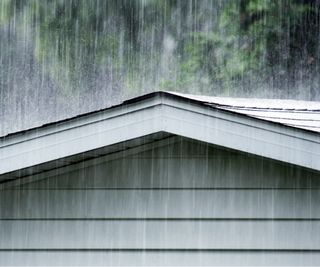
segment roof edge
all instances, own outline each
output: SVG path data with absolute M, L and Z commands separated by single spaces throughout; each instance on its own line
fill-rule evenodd
M 122 142 L 160 132 L 177 135 L 244 152 L 320 171 L 320 135 L 280 124 L 266 121 L 230 111 L 223 110 L 206 105 L 201 101 L 190 99 L 163 91 L 159 91 L 127 100 L 120 104 L 101 110 L 80 115 L 76 117 L 32 129 L 3 138 L 0 144 L 0 175 L 42 164 L 46 162 L 62 159 L 75 155 L 88 152 Z

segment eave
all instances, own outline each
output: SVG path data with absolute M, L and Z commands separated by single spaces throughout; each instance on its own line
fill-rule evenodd
M 35 167 L 60 161 L 64 164 L 77 155 L 83 155 L 83 158 L 104 148 L 117 144 L 149 136 L 172 135 L 177 135 L 197 140 L 211 144 L 284 162 L 315 170 L 320 171 L 320 134 L 254 118 L 245 115 L 219 109 L 205 105 L 200 101 L 192 100 L 165 92 L 156 92 L 127 101 L 122 104 L 103 110 L 82 115 L 75 118 L 66 120 L 6 136 L 0 139 L 0 181 L 11 176 L 17 177 L 17 172 L 32 173 L 31 169 L 36 169 Z

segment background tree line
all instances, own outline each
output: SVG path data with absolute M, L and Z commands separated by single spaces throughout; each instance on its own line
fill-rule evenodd
M 59 109 L 68 109 L 66 105 L 71 103 L 75 106 L 68 114 L 82 112 L 108 105 L 124 98 L 159 89 L 213 95 L 268 97 L 310 99 L 320 99 L 319 50 L 320 46 L 319 15 L 320 0 L 101 0 L 0 0 L 0 97 L 2 104 L 1 113 L 3 118 L 11 103 L 23 115 L 30 102 L 37 101 L 39 109 L 51 107 L 59 114 L 56 107 L 60 105 Z

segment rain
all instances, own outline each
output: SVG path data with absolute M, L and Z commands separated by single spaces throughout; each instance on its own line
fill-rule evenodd
M 267 0 L 252 1 L 208 0 L 104 0 L 43 1 L 31 0 L 0 0 L 0 121 L 0 135 L 41 125 L 50 122 L 113 105 L 129 98 L 150 92 L 160 90 L 218 96 L 225 96 L 319 100 L 319 2 L 307 0 L 283 1 Z
M 213 266 L 320 265 L 320 48 L 320 0 L 0 0 L 0 265 L 115 266 L 173 266 Z

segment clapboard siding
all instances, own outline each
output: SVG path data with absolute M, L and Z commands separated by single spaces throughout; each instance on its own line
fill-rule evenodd
M 262 219 L 320 219 L 320 189 L 315 190 L 303 189 L 274 189 L 270 190 L 264 189 L 213 189 L 209 190 L 205 189 L 169 189 L 145 190 L 130 189 L 120 190 L 114 189 L 108 190 L 104 189 L 100 190 L 87 189 L 75 190 L 36 190 L 7 190 L 0 193 L 0 220 L 13 218 L 22 219 L 41 219 L 50 218 L 54 219 L 91 218 L 196 218 L 209 218 Z
M 213 158 L 199 157 L 180 158 L 164 157 L 156 157 L 150 152 L 149 158 L 133 158 L 131 157 L 115 160 L 83 169 L 71 171 L 66 174 L 59 174 L 46 179 L 25 185 L 28 188 L 107 188 L 314 188 L 320 188 L 320 181 L 318 173 L 310 172 L 297 168 L 280 164 L 265 159 L 242 155 L 219 156 L 219 154 Z
M 0 192 L 0 265 L 70 264 L 79 265 L 210 265 L 291 265 L 302 264 L 315 265 L 320 262 L 320 173 L 246 154 L 242 154 L 190 140 L 177 138 L 175 144 L 149 146 L 138 152 L 132 153 L 115 154 L 38 174 L 4 186 Z
M 272 265 L 277 266 L 319 266 L 320 258 L 320 252 L 296 251 L 197 251 L 177 251 L 173 250 L 167 251 L 163 250 L 153 251 L 140 250 L 132 251 L 127 251 L 83 250 L 77 251 L 73 250 L 69 251 L 42 251 L 33 250 L 29 251 L 0 251 L 0 265 L 11 266 L 21 265 L 22 261 L 25 265 L 40 266 L 47 266 L 49 261 L 50 265 L 77 266 L 92 266 L 96 265 L 103 266 L 180 266 L 211 266 L 215 265 L 222 266 L 268 266 Z
M 39 249 L 43 248 L 50 249 L 205 249 L 234 249 L 253 250 L 257 249 L 264 250 L 272 249 L 285 250 L 320 250 L 320 221 L 241 221 L 237 220 L 227 221 L 198 221 L 186 220 L 182 221 L 166 220 L 143 221 L 131 220 L 102 220 L 84 221 L 80 220 L 74 221 L 69 220 L 61 221 L 8 221 L 0 221 L 0 249 Z

